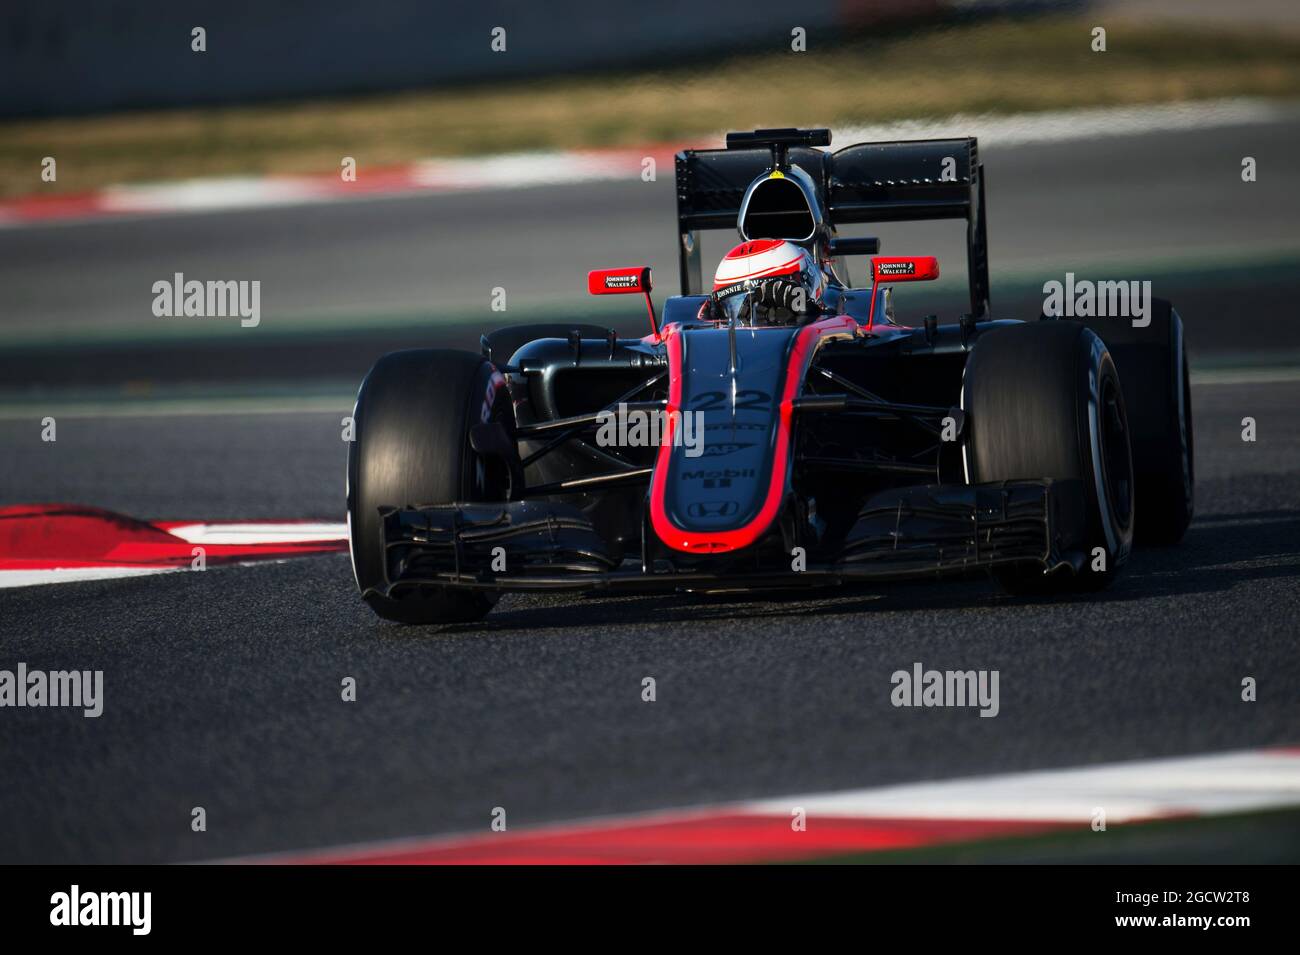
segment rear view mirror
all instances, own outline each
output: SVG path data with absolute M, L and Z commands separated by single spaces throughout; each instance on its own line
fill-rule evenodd
M 829 254 L 834 257 L 845 255 L 875 255 L 881 250 L 881 243 L 879 237 L 834 237 L 829 242 Z
M 588 277 L 588 290 L 590 294 L 596 295 L 640 293 L 644 294 L 652 336 L 656 341 L 660 341 L 660 333 L 650 294 L 652 287 L 650 267 L 626 267 L 622 268 L 600 269 L 590 271 Z
M 871 307 L 868 320 L 868 328 L 873 327 L 876 308 L 878 286 L 900 282 L 925 281 L 936 279 L 939 275 L 939 267 L 937 258 L 933 256 L 916 256 L 914 257 L 876 257 L 871 259 L 873 284 Z
M 917 256 L 915 257 L 877 257 L 872 259 L 873 282 L 878 283 L 888 283 L 933 280 L 939 278 L 939 266 L 936 256 Z
M 590 271 L 588 278 L 588 290 L 591 295 L 649 293 L 652 288 L 650 267 L 625 267 L 623 268 L 599 269 Z

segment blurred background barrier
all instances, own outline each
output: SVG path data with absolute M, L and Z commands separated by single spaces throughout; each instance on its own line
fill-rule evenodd
M 1069 0 L 1013 0 L 996 3 L 943 0 L 759 0 L 658 0 L 632 17 L 621 5 L 601 0 L 563 0 L 559 2 L 372 0 L 363 4 L 341 0 L 235 0 L 62 0 L 6 0 L 0 12 L 0 117 L 67 115 L 120 109 L 238 103 L 290 97 L 361 93 L 623 66 L 639 67 L 739 51 L 790 38 L 793 28 L 864 30 L 892 22 L 933 18 L 942 14 L 1081 6 Z M 206 53 L 192 50 L 192 30 L 205 30 Z M 505 26 L 505 52 L 493 50 L 493 30 Z

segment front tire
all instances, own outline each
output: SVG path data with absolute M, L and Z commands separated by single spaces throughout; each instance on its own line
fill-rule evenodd
M 963 382 L 962 405 L 969 415 L 971 431 L 963 452 L 968 483 L 1043 479 L 1080 480 L 1085 488 L 1085 555 L 1080 571 L 1047 573 L 1039 563 L 999 567 L 994 576 L 1012 593 L 1044 593 L 1095 590 L 1109 585 L 1127 560 L 1132 547 L 1134 520 L 1134 473 L 1124 397 L 1116 367 L 1100 338 L 1076 321 L 1043 321 L 993 330 L 980 337 L 968 361 Z
M 496 594 L 440 587 L 414 589 L 393 597 L 382 595 L 386 580 L 380 508 L 418 506 L 469 501 L 505 500 L 509 493 L 508 472 L 499 462 L 482 459 L 470 448 L 469 433 L 473 425 L 512 414 L 504 377 L 484 357 L 460 351 L 422 349 L 394 352 L 382 357 L 373 367 L 360 388 L 354 413 L 354 440 L 349 444 L 347 506 L 351 556 L 357 585 L 367 603 L 384 619 L 415 624 L 466 622 L 482 619 L 496 602 Z

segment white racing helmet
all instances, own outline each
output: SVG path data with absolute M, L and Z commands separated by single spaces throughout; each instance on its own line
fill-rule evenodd
M 778 324 L 788 321 L 799 311 L 813 310 L 821 304 L 826 287 L 826 276 L 812 253 L 802 246 L 780 239 L 758 239 L 744 242 L 732 249 L 721 261 L 715 274 L 712 299 L 724 317 L 750 322 L 762 303 L 758 294 L 763 284 L 775 281 L 802 291 L 806 309 L 768 308 L 766 319 L 769 323 Z

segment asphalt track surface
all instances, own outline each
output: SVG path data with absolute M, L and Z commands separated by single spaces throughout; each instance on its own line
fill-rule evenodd
M 1083 600 L 1006 598 L 982 580 L 768 596 L 506 597 L 482 625 L 409 629 L 379 622 L 357 599 L 346 555 L 154 577 L 0 591 L 3 665 L 105 670 L 105 715 L 26 709 L 0 713 L 0 861 L 171 861 L 215 858 L 419 834 L 486 830 L 493 807 L 506 807 L 512 829 L 539 822 L 724 800 L 1249 747 L 1300 740 L 1300 420 L 1300 383 L 1263 378 L 1242 384 L 1196 385 L 1198 517 L 1180 548 L 1140 551 L 1112 590 Z M 57 227 L 0 234 L 0 282 L 21 316 L 76 330 L 82 322 L 128 320 L 124 276 L 189 271 L 239 275 L 233 255 L 262 261 L 267 275 L 295 275 L 304 313 L 314 297 L 353 309 L 365 292 L 391 286 L 389 305 L 404 308 L 434 288 L 432 261 L 455 243 L 435 241 L 470 207 L 493 211 L 468 227 L 503 269 L 545 277 L 560 258 L 629 260 L 638 239 L 655 234 L 661 268 L 672 206 L 611 185 L 576 207 L 544 191 Z M 26 417 L 0 419 L 0 504 L 65 499 L 156 519 L 341 518 L 345 451 L 334 412 L 63 417 L 55 445 Z M 1191 207 L 1198 161 L 1227 163 L 1225 189 L 1232 189 L 1241 146 L 1219 129 L 1175 141 L 1160 175 L 1135 160 L 1166 147 L 1137 137 L 1093 144 L 1060 181 L 1047 171 L 1080 147 L 1051 146 L 987 159 L 1023 163 L 1019 187 L 1086 217 L 1069 230 L 1035 226 L 1041 210 L 1020 209 L 1010 169 L 991 176 L 993 222 L 1014 222 L 993 252 L 1028 268 L 1059 243 L 1066 263 L 1104 241 L 1122 253 L 1172 248 L 1194 258 L 1238 244 L 1268 252 L 1288 242 L 1300 200 L 1289 186 L 1241 212 L 1213 189 Z M 919 660 L 927 667 L 1001 670 L 1001 715 L 983 720 L 972 710 L 892 708 L 889 674 Z M 1241 333 L 1269 343 L 1295 334 L 1293 314 L 1259 304 L 1289 300 L 1296 277 L 1273 272 L 1268 283 L 1241 283 Z M 63 345 L 64 363 L 4 379 L 8 390 L 55 394 L 80 387 L 94 353 Z M 1239 336 L 1223 332 L 1222 312 L 1198 297 L 1174 297 L 1188 319 L 1195 357 L 1229 353 Z M 536 244 L 517 268 L 506 235 L 570 235 L 613 217 L 626 200 L 632 221 L 605 241 Z M 282 379 L 343 372 L 362 358 L 343 345 L 281 370 Z M 349 276 L 322 267 L 332 242 L 364 257 Z M 1299 137 L 1291 127 L 1268 130 L 1256 152 L 1283 151 Z M 468 301 L 494 269 L 475 273 L 469 258 L 456 279 Z M 254 348 L 211 351 L 227 377 Z M 1258 703 L 1239 700 L 1244 676 L 1259 680 Z M 207 809 L 207 833 L 190 831 L 192 807 Z M 658 702 L 641 702 L 642 677 L 657 679 Z M 358 702 L 341 702 L 340 680 L 357 679 Z M 1256 418 L 1258 441 L 1241 441 L 1242 417 Z M 123 350 L 157 358 L 165 344 Z M 127 381 L 127 365 L 102 380 Z
M 209 858 L 424 833 L 483 830 L 494 806 L 506 807 L 511 825 L 729 799 L 1293 742 L 1300 727 L 1300 660 L 1295 645 L 1300 599 L 1300 432 L 1294 412 L 1300 385 L 1197 388 L 1200 516 L 1179 549 L 1138 552 L 1125 578 L 1099 598 L 1053 601 L 1008 599 L 983 580 L 772 597 L 506 597 L 482 626 L 407 629 L 378 622 L 357 599 L 346 556 L 2 592 L 6 659 L 38 667 L 104 669 L 106 709 L 98 720 L 61 710 L 7 710 L 0 727 L 6 770 L 0 777 L 0 842 L 6 860 L 151 861 Z M 201 499 L 222 515 L 305 513 L 337 508 L 344 452 L 332 414 L 245 418 L 118 418 L 60 436 L 58 467 L 25 450 L 5 470 L 8 495 L 86 499 L 139 515 Z M 917 661 L 933 668 L 999 668 L 1002 712 L 993 720 L 969 710 L 893 709 L 889 673 Z M 1254 445 L 1240 441 L 1240 417 L 1255 416 L 1262 436 Z M 1259 702 L 1240 702 L 1240 680 L 1259 680 Z M 208 810 L 208 832 L 189 831 L 193 806 Z M 340 701 L 340 680 L 357 679 L 358 702 Z M 644 676 L 658 681 L 657 703 L 639 699 Z M 14 422 L 4 422 L 5 446 L 19 445 Z
M 664 169 L 656 182 L 614 182 L 166 217 L 0 231 L 4 312 L 0 322 L 69 330 L 151 319 L 152 283 L 179 270 L 189 278 L 256 278 L 262 281 L 264 324 L 245 338 L 315 315 L 379 315 L 408 309 L 453 310 L 499 322 L 503 316 L 488 309 L 493 287 L 507 288 L 509 311 L 560 305 L 584 296 L 587 270 L 606 264 L 651 264 L 663 290 L 676 278 L 672 169 Z M 1292 121 L 982 150 L 987 178 L 991 264 L 995 273 L 1034 266 L 1053 272 L 1101 260 L 1132 263 L 1135 269 L 1165 257 L 1220 259 L 1300 244 L 1293 224 L 1300 219 L 1300 193 L 1292 187 L 1300 148 L 1300 117 Z M 965 265 L 963 228 L 954 222 L 881 226 L 887 255 L 932 251 L 954 275 Z M 735 239 L 721 231 L 706 238 L 705 255 L 720 256 Z M 1241 182 L 1241 157 L 1257 158 L 1259 181 Z
M 356 201 L 340 204 L 0 229 L 0 393 L 39 397 L 63 387 L 114 388 L 125 382 L 245 382 L 255 386 L 309 376 L 355 381 L 387 349 L 434 344 L 474 348 L 483 329 L 541 317 L 549 320 L 596 304 L 584 295 L 588 268 L 649 263 L 663 295 L 676 290 L 674 199 L 670 169 L 657 180 Z M 984 146 L 995 315 L 1008 318 L 1037 314 L 1043 277 L 1152 278 L 1154 294 L 1175 300 L 1188 323 L 1193 351 L 1300 353 L 1300 324 L 1289 318 L 1300 284 L 1300 191 L 1294 188 L 1300 151 L 1300 119 L 1167 133 L 1010 147 Z M 152 317 L 152 284 L 178 273 L 197 279 L 255 279 L 261 282 L 262 323 L 245 329 L 232 320 L 166 320 Z M 947 279 L 964 288 L 964 236 L 959 222 L 882 226 L 886 253 L 937 253 Z M 953 319 L 964 304 L 960 294 L 909 292 L 899 300 Z M 608 306 L 608 323 L 643 335 L 644 314 L 633 300 Z M 721 232 L 705 236 L 705 256 L 717 258 L 733 239 Z M 1257 158 L 1259 181 L 1241 182 L 1241 156 Z M 491 311 L 492 289 L 506 289 L 506 312 Z

